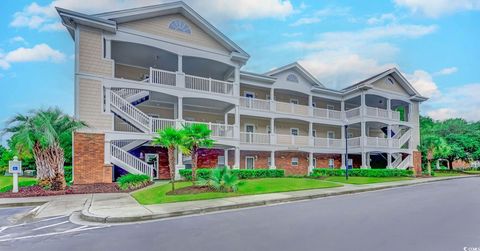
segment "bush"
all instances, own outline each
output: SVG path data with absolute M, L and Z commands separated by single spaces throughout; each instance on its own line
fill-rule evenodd
M 121 190 L 131 190 L 139 188 L 148 185 L 150 182 L 150 177 L 146 175 L 142 174 L 126 174 L 117 179 L 117 183 L 118 183 Z
M 207 185 L 220 192 L 234 192 L 238 190 L 239 179 L 237 175 L 232 172 L 234 171 L 224 167 L 223 167 L 213 169 L 210 173 L 210 177 L 207 179 L 200 179 L 200 183 Z
M 64 171 L 65 179 L 67 184 L 71 184 L 72 180 L 72 166 L 64 166 Z
M 284 170 L 274 169 L 234 169 L 230 171 L 240 179 L 266 178 L 275 178 L 284 177 Z M 197 179 L 208 179 L 211 175 L 214 169 L 201 168 L 203 169 L 196 169 Z M 179 169 L 180 176 L 189 181 L 192 179 L 192 171 L 189 169 Z
M 413 170 L 389 169 L 349 169 L 348 173 L 350 177 L 351 176 L 366 177 L 408 177 L 413 176 Z M 312 177 L 335 176 L 345 176 L 345 170 L 343 169 L 318 168 L 314 168 L 311 175 Z

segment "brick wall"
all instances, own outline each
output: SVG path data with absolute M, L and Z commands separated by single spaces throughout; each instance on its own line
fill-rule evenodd
M 245 160 L 247 156 L 251 156 L 255 158 L 254 165 L 255 168 L 260 169 L 267 169 L 269 168 L 268 159 L 270 156 L 270 152 L 260 151 L 241 151 L 240 164 L 240 169 L 245 169 L 246 167 L 246 162 Z
M 421 175 L 422 173 L 422 157 L 421 152 L 417 151 L 414 151 L 413 154 L 413 168 L 416 176 L 417 175 Z
M 466 162 L 462 160 L 456 160 L 452 162 L 452 165 L 453 169 L 463 169 L 470 168 L 470 163 L 468 162 Z
M 329 166 L 329 159 L 334 159 L 334 168 L 340 168 L 342 164 L 341 157 L 341 155 L 339 154 L 314 154 L 314 158 L 316 159 L 316 164 L 315 168 L 328 168 Z
M 74 184 L 112 183 L 112 165 L 105 165 L 104 160 L 104 143 L 105 138 L 103 133 L 92 133 L 74 132 L 74 156 L 73 160 L 74 176 Z
M 224 154 L 224 150 L 218 149 L 199 149 L 198 156 L 198 167 L 201 168 L 212 168 L 217 167 L 218 163 L 218 156 L 223 156 Z
M 170 172 L 168 162 L 168 151 L 167 149 L 162 147 L 148 146 L 143 146 L 139 148 L 138 148 L 131 152 L 134 155 L 138 157 L 143 156 L 142 160 L 145 160 L 145 154 L 149 153 L 152 154 L 158 154 L 158 171 L 156 174 L 156 178 L 161 179 L 170 179 Z
M 275 164 L 277 169 L 281 169 L 285 170 L 285 175 L 304 175 L 308 174 L 308 153 L 302 152 L 276 152 L 276 156 L 275 157 L 276 159 Z M 298 165 L 297 166 L 293 166 L 291 165 L 291 161 L 293 157 L 297 157 L 299 161 Z

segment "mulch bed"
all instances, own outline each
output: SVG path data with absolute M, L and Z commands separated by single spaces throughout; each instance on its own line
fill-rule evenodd
M 73 185 L 64 190 L 60 191 L 55 191 L 45 190 L 39 185 L 34 186 L 19 188 L 19 193 L 14 193 L 10 192 L 0 193 L 0 198 L 10 198 L 27 197 L 50 196 L 72 194 L 77 194 L 100 193 L 107 193 L 130 192 L 128 191 L 121 191 L 115 183 L 109 184 Z
M 188 187 L 181 188 L 179 189 L 174 190 L 176 191 L 171 191 L 166 194 L 168 195 L 173 195 L 192 194 L 196 194 L 208 192 L 215 192 L 216 190 L 209 186 L 190 186 Z

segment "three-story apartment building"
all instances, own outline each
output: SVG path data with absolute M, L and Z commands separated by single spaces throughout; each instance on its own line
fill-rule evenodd
M 279 168 L 292 175 L 305 175 L 315 168 L 341 168 L 346 164 L 355 168 L 406 168 L 419 167 L 420 155 L 416 149 L 419 142 L 419 103 L 425 100 L 395 68 L 388 70 L 341 90 L 328 89 L 298 63 L 293 63 L 262 74 L 242 71 L 249 58 L 248 54 L 183 2 L 165 4 L 92 15 L 88 15 L 58 8 L 58 12 L 75 43 L 75 116 L 88 124 L 88 128 L 74 133 L 74 183 L 108 182 L 125 173 L 144 173 L 158 179 L 170 178 L 165 148 L 151 145 L 151 141 L 157 131 L 169 127 L 178 127 L 192 123 L 204 123 L 208 125 L 216 142 L 214 149 L 202 149 L 199 156 L 199 167 L 230 166 L 234 168 Z M 177 169 L 190 167 L 190 159 L 178 151 Z M 348 160 L 344 156 L 346 145 L 349 149 Z

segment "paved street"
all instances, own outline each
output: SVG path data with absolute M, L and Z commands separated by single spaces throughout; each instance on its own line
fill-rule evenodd
M 480 177 L 445 181 L 351 195 L 340 196 L 272 206 L 246 209 L 137 224 L 95 227 L 96 226 L 80 226 L 66 221 L 66 217 L 52 218 L 44 222 L 37 222 L 17 227 L 10 227 L 0 232 L 0 250 L 195 250 L 439 250 L 464 250 L 464 247 L 480 248 L 480 199 L 478 195 L 480 188 Z

